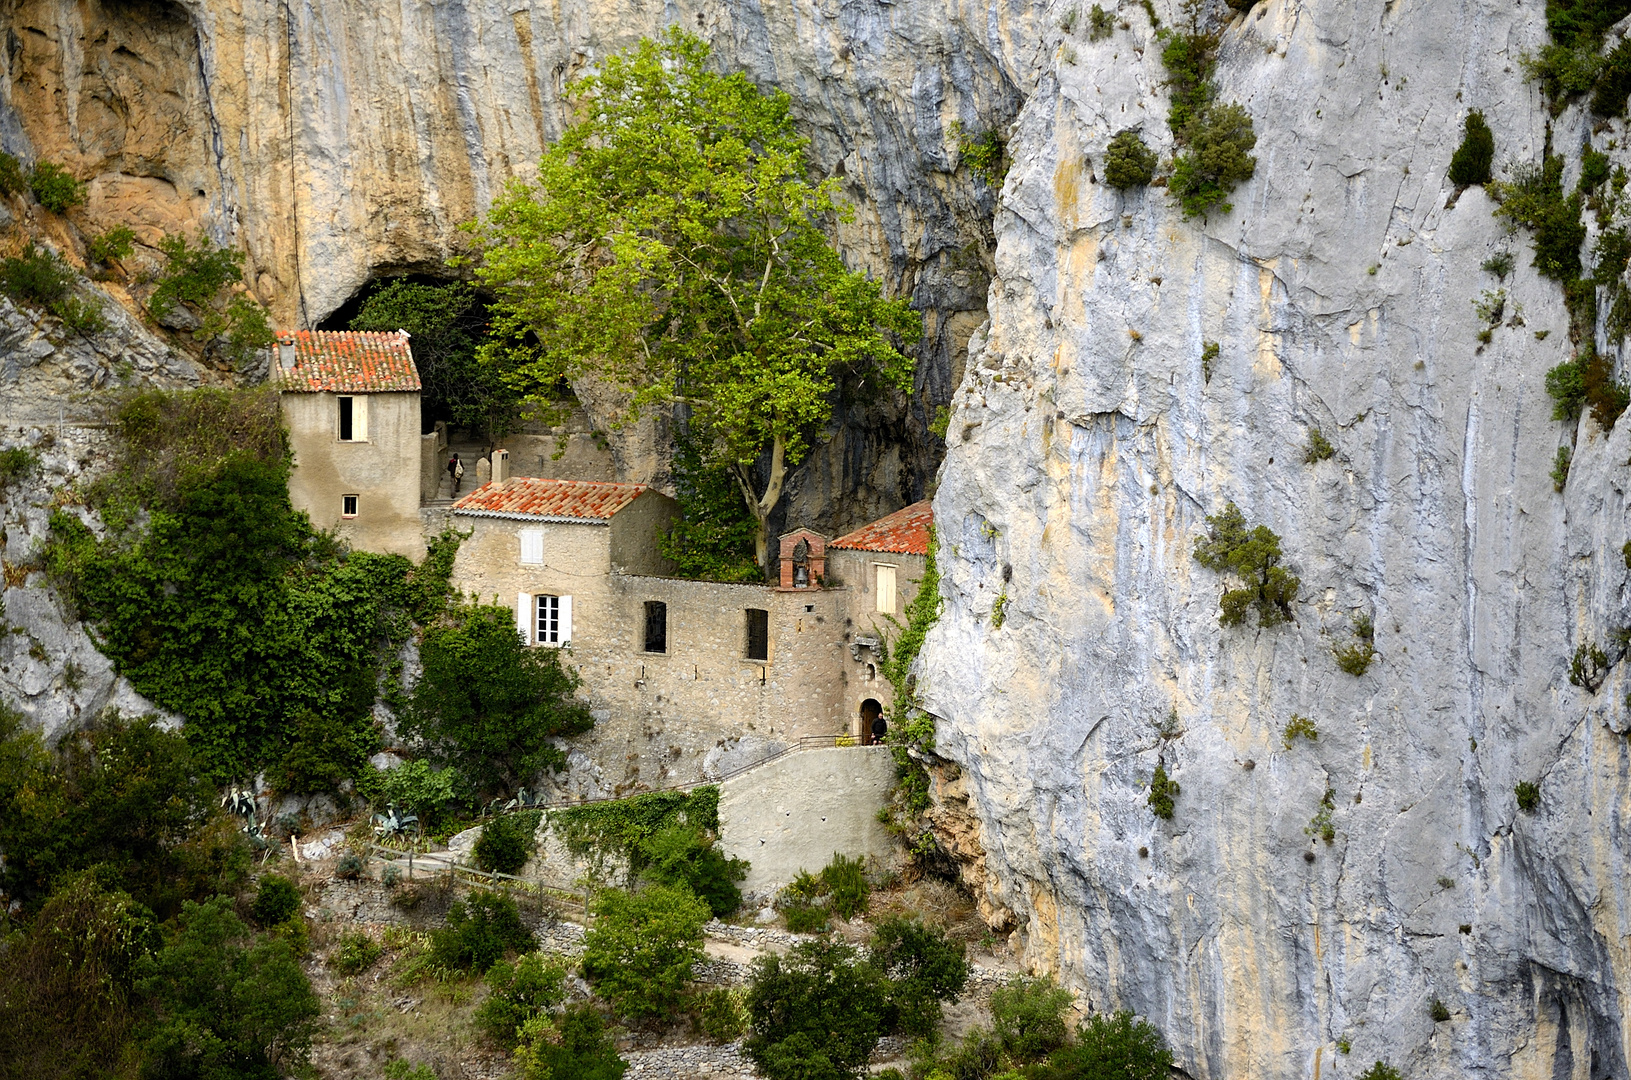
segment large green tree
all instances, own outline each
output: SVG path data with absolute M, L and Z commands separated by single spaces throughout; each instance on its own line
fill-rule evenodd
M 707 433 L 709 458 L 729 467 L 757 524 L 756 561 L 766 561 L 768 517 L 781 498 L 787 470 L 807 453 L 809 437 L 830 419 L 837 384 L 909 389 L 913 363 L 897 346 L 920 335 L 921 321 L 903 298 L 884 299 L 878 284 L 846 268 L 822 231 L 821 222 L 846 215 L 834 181 L 809 182 L 805 140 L 794 133 L 787 94 L 762 92 L 743 76 L 710 72 L 706 44 L 674 28 L 658 40 L 643 40 L 570 88 L 582 117 L 543 155 L 535 182 L 509 185 L 485 219 L 472 226 L 482 256 L 477 276 L 498 297 L 491 310 L 498 339 L 483 349 L 488 361 L 504 363 L 528 397 L 548 401 L 561 380 L 587 377 L 610 381 L 629 395 L 629 412 L 687 406 L 695 430 Z

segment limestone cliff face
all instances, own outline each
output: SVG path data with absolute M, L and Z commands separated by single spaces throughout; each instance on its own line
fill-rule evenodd
M 1445 175 L 1467 108 L 1482 108 L 1495 132 L 1498 164 L 1539 160 L 1549 117 L 1519 62 L 1546 43 L 1542 4 L 1265 0 L 1243 16 L 1224 10 L 1219 82 L 1255 119 L 1257 176 L 1234 193 L 1234 212 L 1186 222 L 1160 188 L 1122 195 L 1098 182 L 1110 136 L 1129 126 L 1170 150 L 1159 47 L 1137 4 L 1108 41 L 1072 40 L 1022 109 L 1000 210 L 989 325 L 956 397 L 936 511 L 946 607 L 926 646 L 923 679 L 942 754 L 963 768 L 957 795 L 978 818 L 987 905 L 1015 913 L 1026 960 L 1057 971 L 1096 1007 L 1131 1007 L 1163 1028 L 1191 1077 L 1347 1077 L 1384 1058 L 1410 1076 L 1625 1077 L 1631 983 L 1631 896 L 1627 890 L 1631 764 L 1623 661 L 1595 694 L 1569 683 L 1570 654 L 1631 621 L 1625 543 L 1631 427 L 1554 423 L 1543 375 L 1571 352 L 1560 288 L 1533 271 L 1527 236 L 1507 237 L 1481 188 L 1452 197 Z M 1192 559 L 1193 541 L 1228 500 L 1279 534 L 1302 587 L 1293 623 L 1267 630 L 1219 627 L 1220 578 Z M 1574 107 L 1551 124 L 1572 187 L 1586 140 L 1626 158 L 1623 121 L 1598 129 Z M 1504 321 L 1483 346 L 1474 301 L 1500 284 L 1479 265 L 1501 249 L 1517 255 Z M 1374 617 L 1377 660 L 1363 676 L 1344 674 L 1332 659 L 1361 614 Z M 1182 787 L 1172 821 L 1151 815 L 1146 786 L 1159 762 Z M 1575 438 L 1574 465 L 1560 495 L 1548 475 L 1555 449 Z M 1281 742 L 1293 713 L 1313 719 L 1319 739 Z M 1330 790 L 1334 843 L 1307 831 Z M 1333 459 L 1304 463 L 1312 429 L 1336 445 Z M 1518 781 L 1541 785 L 1536 813 L 1515 807 Z M 1205 342 L 1221 345 L 1207 378 Z
M 674 23 L 709 39 L 724 65 L 790 92 L 819 174 L 843 177 L 858 214 L 839 236 L 845 255 L 921 305 L 928 321 L 917 388 L 910 400 L 847 409 L 832 426 L 836 438 L 790 485 L 787 517 L 844 529 L 919 497 L 940 455 L 925 423 L 951 396 L 970 334 L 984 317 L 993 194 L 957 165 L 953 120 L 976 133 L 1011 119 L 1043 55 L 1031 26 L 1042 10 L 1034 0 L 906 5 L 805 0 L 769 9 L 755 2 L 538 4 L 527 0 L 422 0 L 386 6 L 349 0 L 219 2 L 215 0 L 11 0 L 0 17 L 8 26 L 0 100 L 0 138 L 10 150 L 65 162 L 92 182 L 87 221 L 132 224 L 145 242 L 201 227 L 248 250 L 254 289 L 284 323 L 315 324 L 378 272 L 437 271 L 460 249 L 457 226 L 482 212 L 506 180 L 526 174 L 567 120 L 564 86 L 603 56 Z M 631 463 L 651 458 L 634 447 Z

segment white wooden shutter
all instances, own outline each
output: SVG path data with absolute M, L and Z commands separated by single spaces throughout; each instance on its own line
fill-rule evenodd
M 559 630 L 558 639 L 560 645 L 569 645 L 572 637 L 572 596 L 562 594 L 559 598 Z
M 896 609 L 896 567 L 892 565 L 876 564 L 876 610 L 882 613 L 894 614 Z
M 531 595 L 523 592 L 518 594 L 516 605 L 516 627 L 524 643 L 531 644 L 533 640 L 533 599 Z
M 365 395 L 358 395 L 353 398 L 353 436 L 355 441 L 368 441 L 368 406 L 369 398 Z
M 543 534 L 541 529 L 525 529 L 520 532 L 520 560 L 522 564 L 539 565 L 543 564 Z

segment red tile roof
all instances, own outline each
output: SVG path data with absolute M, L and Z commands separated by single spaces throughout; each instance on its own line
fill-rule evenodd
M 456 502 L 452 512 L 468 515 L 569 522 L 600 522 L 608 520 L 648 489 L 648 485 L 515 477 L 502 486 L 489 482 Z
M 930 529 L 933 519 L 931 504 L 927 499 L 906 507 L 832 541 L 829 547 L 847 549 L 905 554 L 927 555 Z
M 402 391 L 412 392 L 421 390 L 420 378 L 412 358 L 408 336 L 399 332 L 321 331 L 297 331 L 278 335 L 280 344 L 273 349 L 272 382 L 278 389 L 288 392 L 360 393 Z M 295 349 L 295 364 L 291 369 L 283 366 L 282 349 L 291 338 Z

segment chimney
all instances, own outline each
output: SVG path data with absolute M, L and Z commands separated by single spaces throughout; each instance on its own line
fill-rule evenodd
M 502 487 L 506 485 L 510 477 L 508 451 L 504 449 L 495 449 L 491 456 L 491 482 L 498 487 Z
M 292 370 L 296 365 L 295 338 L 291 335 L 284 335 L 279 337 L 278 344 L 279 366 L 284 370 Z

